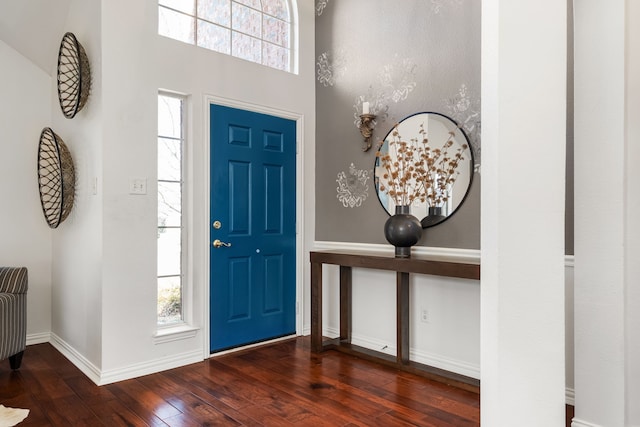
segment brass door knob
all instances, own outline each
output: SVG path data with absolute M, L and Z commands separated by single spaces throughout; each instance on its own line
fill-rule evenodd
M 215 248 L 226 247 L 231 247 L 231 243 L 227 243 L 222 241 L 218 239 L 215 239 L 212 244 Z

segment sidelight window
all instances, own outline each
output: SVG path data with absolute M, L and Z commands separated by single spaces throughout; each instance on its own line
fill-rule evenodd
M 183 213 L 184 195 L 183 165 L 185 140 L 184 135 L 184 125 L 185 97 L 162 93 L 158 97 L 158 179 L 157 186 L 158 190 L 157 257 L 157 317 L 159 326 L 174 325 L 184 321 L 184 300 L 186 237 Z

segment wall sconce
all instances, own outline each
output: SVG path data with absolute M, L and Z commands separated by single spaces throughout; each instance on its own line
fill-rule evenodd
M 371 147 L 371 140 L 374 128 L 374 122 L 376 115 L 370 113 L 370 106 L 369 102 L 363 102 L 363 113 L 360 117 L 359 129 L 364 139 L 362 147 L 362 151 L 368 151 Z

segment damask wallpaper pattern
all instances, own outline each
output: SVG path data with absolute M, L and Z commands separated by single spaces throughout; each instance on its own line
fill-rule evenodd
M 393 125 L 408 115 L 423 111 L 439 112 L 453 118 L 468 135 L 474 154 L 476 175 L 471 193 L 462 208 L 444 224 L 428 229 L 419 245 L 454 247 L 475 249 L 479 247 L 479 179 L 481 159 L 480 138 L 480 0 L 316 0 L 316 19 L 317 191 L 316 240 L 385 243 L 382 228 L 387 215 L 378 202 L 372 178 L 376 147 Z M 371 113 L 376 115 L 373 148 L 367 152 L 360 150 L 362 140 L 358 128 L 364 101 L 369 103 Z

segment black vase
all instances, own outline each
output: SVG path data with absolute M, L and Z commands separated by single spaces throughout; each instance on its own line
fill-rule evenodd
M 420 239 L 422 234 L 422 227 L 420 221 L 414 216 L 409 213 L 409 206 L 406 205 L 396 206 L 396 214 L 389 217 L 385 224 L 384 229 L 385 239 L 395 247 L 395 256 L 398 258 L 410 258 L 411 254 L 411 247 L 417 243 Z
M 446 219 L 446 216 L 442 214 L 442 207 L 438 207 L 430 206 L 428 209 L 428 215 L 420 221 L 423 228 L 438 224 Z

